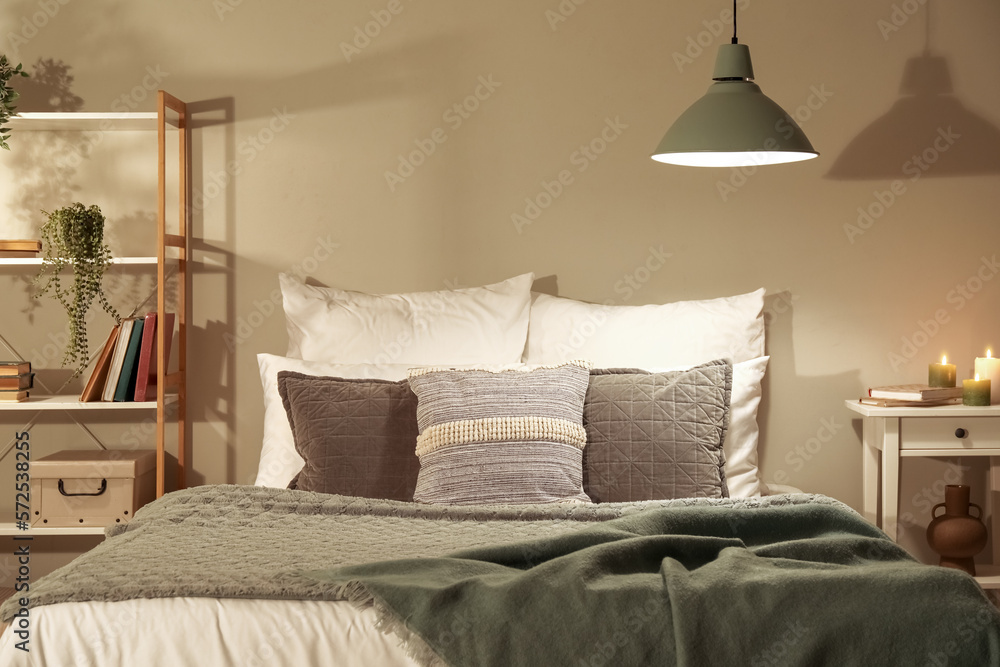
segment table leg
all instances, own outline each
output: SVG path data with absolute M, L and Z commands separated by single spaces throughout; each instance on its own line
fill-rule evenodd
M 878 420 L 871 417 L 866 417 L 862 419 L 863 429 L 863 508 L 862 513 L 865 518 L 873 524 L 878 525 L 878 485 L 879 450 L 876 446 L 876 425 Z
M 884 418 L 883 422 L 882 457 L 882 528 L 893 541 L 897 541 L 897 524 L 899 493 L 899 471 L 900 457 L 899 418 Z
M 987 506 L 982 509 L 990 515 L 990 526 L 993 543 L 993 565 L 1000 565 L 1000 457 L 990 457 L 990 490 L 987 496 Z

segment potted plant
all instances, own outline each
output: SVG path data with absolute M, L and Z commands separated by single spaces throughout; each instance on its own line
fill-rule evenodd
M 39 273 L 32 283 L 40 287 L 34 295 L 35 299 L 49 293 L 62 304 L 69 318 L 70 333 L 62 364 L 77 363 L 73 378 L 83 372 L 89 362 L 86 315 L 95 297 L 106 312 L 120 324 L 120 316 L 109 302 L 102 288 L 103 276 L 112 259 L 111 253 L 103 238 L 105 218 L 97 205 L 87 207 L 78 202 L 46 214 L 49 220 L 40 228 L 45 255 Z M 68 267 L 73 270 L 72 286 L 63 286 L 60 274 Z
M 4 127 L 16 110 L 14 103 L 20 95 L 9 86 L 9 80 L 15 76 L 28 77 L 27 73 L 23 71 L 20 62 L 15 68 L 10 65 L 5 55 L 0 55 L 0 148 L 10 150 L 6 140 L 10 138 L 10 128 Z

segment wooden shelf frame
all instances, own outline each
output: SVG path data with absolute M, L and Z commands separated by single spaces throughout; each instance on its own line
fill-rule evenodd
M 164 352 L 166 343 L 163 326 L 157 326 L 157 377 L 163 379 L 157 383 L 156 466 L 156 498 L 161 497 L 165 491 L 166 390 L 170 388 L 176 391 L 177 461 L 177 489 L 186 488 L 189 457 L 187 442 L 186 378 L 187 362 L 187 328 L 189 319 L 190 267 L 190 229 L 191 225 L 190 196 L 190 120 L 186 103 L 160 89 L 157 96 L 158 167 L 157 320 L 164 323 L 167 310 L 166 297 L 166 273 L 167 247 L 176 249 L 178 265 L 177 321 L 178 325 L 178 371 L 168 374 Z M 167 200 L 167 124 L 176 127 L 178 150 L 177 234 L 168 233 L 166 208 Z M 176 120 L 168 117 L 168 111 L 176 115 Z

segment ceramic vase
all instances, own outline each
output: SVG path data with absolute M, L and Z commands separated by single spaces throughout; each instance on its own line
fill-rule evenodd
M 927 537 L 930 547 L 941 556 L 939 565 L 962 570 L 975 577 L 975 566 L 973 557 L 985 547 L 987 540 L 987 530 L 981 521 L 982 511 L 979 506 L 970 502 L 970 487 L 966 485 L 948 485 L 945 489 L 945 502 L 934 506 L 932 510 L 932 520 L 927 529 Z M 970 508 L 975 508 L 977 516 L 971 516 Z M 939 508 L 944 508 L 944 513 L 937 517 Z

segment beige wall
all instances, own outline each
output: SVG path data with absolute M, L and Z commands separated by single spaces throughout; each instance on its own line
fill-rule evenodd
M 261 437 L 261 397 L 254 355 L 285 350 L 283 321 L 269 303 L 279 270 L 302 270 L 321 283 L 368 291 L 412 291 L 491 282 L 528 270 L 554 279 L 562 296 L 636 304 L 728 295 L 766 286 L 769 293 L 769 370 L 763 422 L 763 476 L 861 505 L 859 426 L 841 404 L 871 384 L 923 381 L 928 363 L 946 351 L 964 375 L 988 344 L 1000 350 L 1000 285 L 993 260 L 998 250 L 1000 82 L 1000 5 L 986 0 L 933 4 L 929 33 L 925 6 L 911 17 L 889 0 L 818 3 L 741 2 L 740 37 L 752 50 L 759 83 L 768 95 L 795 114 L 822 156 L 818 160 L 749 173 L 669 167 L 647 159 L 667 126 L 708 87 L 724 3 L 688 2 L 339 2 L 143 1 L 58 3 L 6 1 L 0 11 L 4 51 L 31 68 L 40 57 L 64 64 L 85 110 L 105 110 L 144 96 L 144 82 L 201 105 L 203 126 L 195 138 L 196 235 L 204 249 L 195 281 L 191 387 L 196 481 L 249 482 L 254 478 Z M 0 155 L 0 230 L 42 222 L 33 211 L 80 200 L 106 207 L 120 248 L 139 244 L 155 206 L 138 160 L 125 165 L 102 152 L 77 167 L 47 172 L 17 134 L 10 154 Z M 32 351 L 64 325 L 59 312 L 46 303 L 30 328 L 19 312 L 28 303 L 21 280 L 1 272 L 4 332 L 21 351 Z M 936 503 L 953 467 L 934 461 L 906 463 L 902 510 L 915 516 L 906 543 L 920 552 L 928 507 L 912 498 L 926 489 Z M 924 51 L 929 36 L 930 53 L 945 58 L 954 95 L 900 99 L 906 63 Z M 533 223 L 517 229 L 512 219 L 565 169 L 573 181 Z M 385 174 L 430 137 L 447 137 L 412 175 L 390 187 Z M 348 60 L 343 47 L 388 7 L 402 10 Z M 631 295 L 621 281 L 644 265 L 653 248 L 672 256 Z M 862 208 L 876 212 L 898 178 L 896 198 L 862 234 L 848 235 Z M 580 160 L 579 148 L 600 136 L 609 122 L 620 127 L 602 155 Z M 448 111 L 478 91 L 483 100 L 464 119 Z M 922 172 L 906 162 L 926 149 L 934 164 Z M 22 109 L 42 109 L 50 95 L 31 94 Z M 937 316 L 946 321 L 925 337 L 920 327 Z M 914 80 L 936 83 L 932 62 Z M 39 431 L 40 448 L 64 441 Z M 91 333 L 95 344 L 106 335 L 106 318 Z M 920 348 L 899 361 L 905 338 Z M 856 151 L 838 158 L 871 125 Z M 39 13 L 46 4 L 60 7 L 51 18 Z

